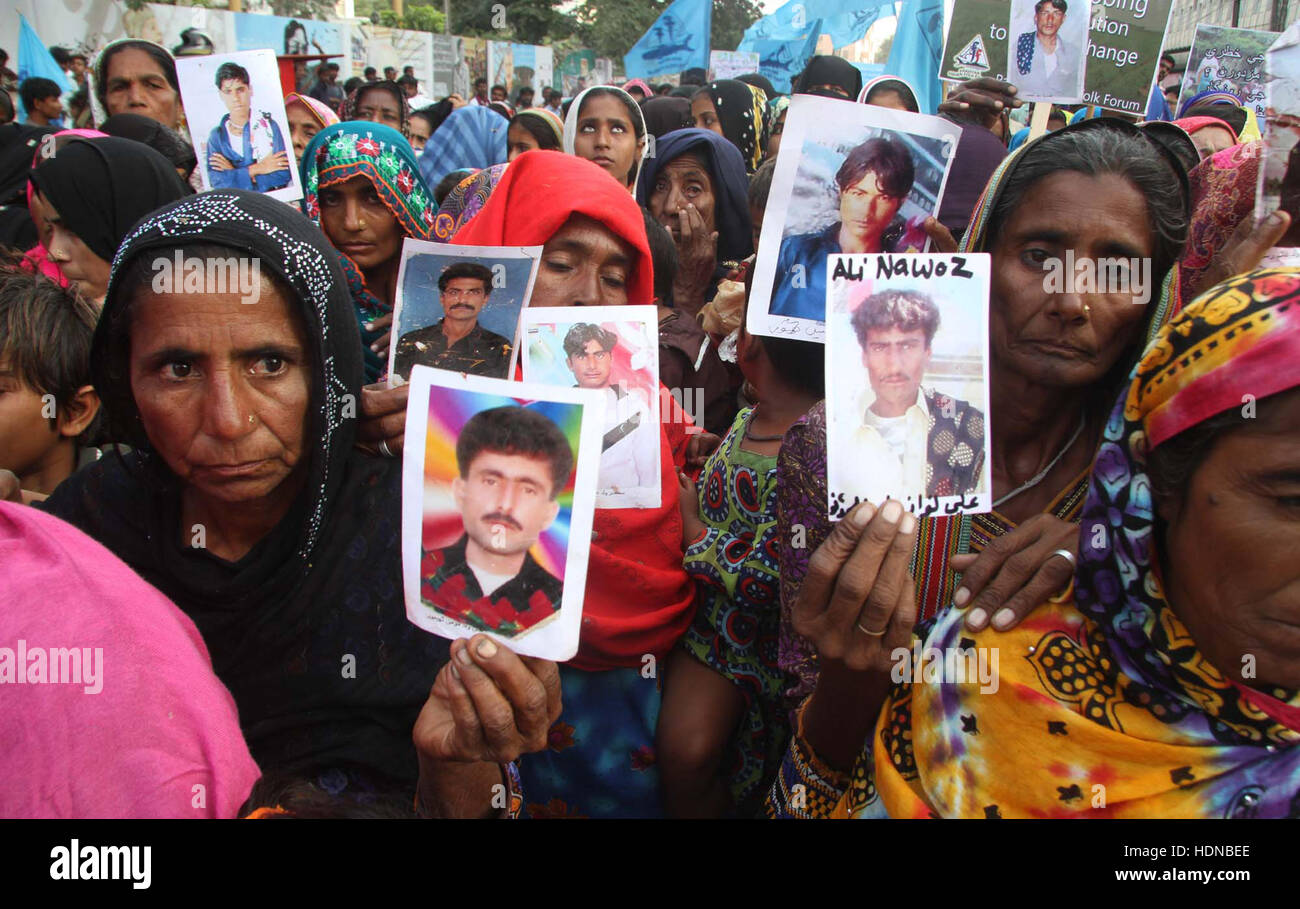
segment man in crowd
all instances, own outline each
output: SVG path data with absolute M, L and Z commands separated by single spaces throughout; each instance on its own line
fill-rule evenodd
M 490 102 L 507 102 L 508 90 L 504 85 L 498 84 L 492 86 Z
M 573 467 L 573 451 L 567 438 L 555 423 L 539 412 L 516 404 L 480 411 L 466 422 L 455 444 L 459 476 L 452 481 L 452 495 L 466 531 L 455 543 L 440 550 L 424 550 L 421 566 L 421 599 L 435 611 L 462 623 L 510 637 L 526 632 L 559 613 L 563 583 L 539 565 L 528 551 L 559 514 L 558 494 L 566 487 Z
M 26 111 L 26 123 L 35 126 L 60 126 L 64 112 L 61 100 L 61 90 L 57 83 L 49 79 L 33 76 L 24 80 L 19 89 L 20 98 Z
M 435 324 L 408 332 L 400 337 L 397 344 L 394 372 L 407 379 L 413 365 L 421 365 L 497 378 L 507 378 L 513 342 L 479 325 L 478 318 L 492 290 L 492 273 L 485 265 L 460 261 L 444 269 L 437 280 L 444 317 Z
M 889 497 L 962 495 L 979 490 L 983 468 L 984 415 L 969 403 L 921 388 L 931 357 L 933 339 L 940 322 L 939 308 L 927 295 L 914 291 L 889 290 L 867 297 L 853 313 L 852 320 L 871 390 L 863 399 L 863 423 L 855 430 L 846 491 L 866 501 L 879 502 Z
M 337 79 L 339 72 L 338 64 L 325 60 L 318 69 L 318 80 L 312 87 L 309 93 L 311 97 L 323 103 L 337 113 L 345 97 L 342 87 L 337 84 Z

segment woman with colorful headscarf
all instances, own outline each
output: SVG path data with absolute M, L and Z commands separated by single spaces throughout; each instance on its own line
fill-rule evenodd
M 542 108 L 530 108 L 520 111 L 511 122 L 507 134 L 508 160 L 512 160 L 519 155 L 534 149 L 551 150 L 560 150 L 563 145 L 563 123 L 557 116 Z
M 699 89 L 691 99 L 691 116 L 697 128 L 710 130 L 726 138 L 739 149 L 745 162 L 747 172 L 752 174 L 762 160 L 765 135 L 764 128 L 764 115 L 766 99 L 761 90 L 737 80 L 717 80 Z
M 971 628 L 1009 628 L 1030 608 L 1067 582 L 1093 452 L 1105 425 L 1105 408 L 1176 294 L 1176 267 L 1188 226 L 1187 177 L 1167 152 L 1134 125 L 1110 117 L 1060 129 L 1026 145 L 998 166 L 971 218 L 961 249 L 992 254 L 990 301 L 990 423 L 993 508 L 988 514 L 911 520 L 916 543 L 908 548 L 918 616 L 931 617 L 952 605 L 966 609 Z M 781 478 L 779 515 L 786 532 L 802 523 L 808 546 L 780 548 L 782 600 L 781 664 L 796 680 L 788 696 L 797 704 L 820 684 L 818 648 L 794 628 L 792 617 L 812 555 L 832 530 L 826 515 L 826 426 L 824 405 L 818 405 L 788 431 L 777 463 Z M 1120 241 L 1135 252 L 1134 282 L 1121 288 L 1066 294 L 1049 291 L 1048 269 L 1062 267 L 1068 253 L 1080 261 L 1109 258 Z
M 654 97 L 655 93 L 648 83 L 640 79 L 633 79 L 622 85 L 622 90 L 628 93 L 631 98 L 639 104 L 650 98 Z M 633 93 L 640 93 L 640 98 Z
M 1041 606 L 1011 633 L 970 632 L 952 611 L 912 633 L 909 604 L 871 603 L 837 621 L 807 599 L 797 608 L 800 625 L 859 623 L 851 657 L 873 681 L 860 688 L 860 709 L 880 717 L 855 757 L 819 751 L 833 739 L 810 701 L 768 804 L 778 816 L 927 817 L 1295 817 L 1300 767 L 1300 674 L 1291 632 L 1300 621 L 1299 523 L 1295 518 L 1300 419 L 1300 271 L 1253 271 L 1209 291 L 1159 332 L 1109 412 L 1084 504 L 1073 585 Z M 863 505 L 838 526 L 834 552 L 850 552 L 870 505 Z M 889 677 L 893 647 L 904 648 L 907 676 L 891 687 Z M 905 573 L 905 561 L 886 555 L 876 577 Z M 867 543 L 849 560 L 866 567 L 880 549 Z M 819 566 L 807 583 L 824 584 L 828 574 Z M 802 782 L 807 798 L 790 798 Z M 932 654 L 945 665 L 923 667 Z
M 613 86 L 597 86 L 583 91 L 571 103 L 564 124 L 564 152 L 595 162 L 630 191 L 635 193 L 638 178 L 649 150 L 644 117 L 640 107 L 627 93 Z
M 291 139 L 296 161 L 301 164 L 304 151 L 312 138 L 323 129 L 340 122 L 340 118 L 326 105 L 307 95 L 291 92 L 285 96 L 285 107 L 290 129 Z
M 1201 159 L 1208 158 L 1238 143 L 1236 131 L 1225 120 L 1212 116 L 1199 116 L 1195 117 L 1185 117 L 1171 122 L 1180 127 L 1190 135 Z
M 367 382 L 375 382 L 385 372 L 403 239 L 431 240 L 435 206 L 407 141 L 396 130 L 376 123 L 347 121 L 323 129 L 307 146 L 301 163 L 304 213 L 318 224 L 338 253 L 349 283 L 362 334 Z
M 463 168 L 483 169 L 506 161 L 508 157 L 507 142 L 509 122 L 483 105 L 468 104 L 453 111 L 431 136 L 419 160 L 420 173 L 429 187 L 436 186 L 447 173 Z

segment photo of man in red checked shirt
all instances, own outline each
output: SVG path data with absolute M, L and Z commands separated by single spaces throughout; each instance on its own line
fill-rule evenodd
M 574 462 L 572 448 L 560 428 L 545 415 L 521 406 L 504 406 L 481 411 L 467 421 L 457 440 L 456 453 L 460 475 L 452 483 L 453 498 L 460 509 L 465 532 L 451 547 L 424 551 L 421 569 L 421 598 L 426 604 L 455 621 L 510 638 L 528 631 L 559 614 L 563 582 L 540 566 L 528 551 L 555 519 L 561 507 L 556 497 L 567 486 Z

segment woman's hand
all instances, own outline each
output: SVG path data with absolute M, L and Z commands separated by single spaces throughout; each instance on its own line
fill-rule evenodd
M 685 458 L 685 465 L 688 469 L 697 471 L 703 468 L 709 457 L 718 447 L 722 440 L 715 434 L 705 431 L 701 431 L 690 436 L 687 443 Z
M 19 478 L 12 472 L 5 469 L 0 469 L 0 501 L 5 501 L 22 504 L 23 500 Z
M 1252 212 L 1237 227 L 1229 239 L 1214 256 L 1209 266 L 1198 280 L 1198 287 L 1193 289 L 1197 294 L 1215 285 L 1256 268 L 1268 250 L 1276 245 L 1287 232 L 1291 223 L 1291 217 L 1286 211 L 1279 209 L 1268 216 L 1256 228 Z
M 896 501 L 889 500 L 878 510 L 868 503 L 858 504 L 833 530 L 811 558 L 793 610 L 793 628 L 817 647 L 819 679 L 803 713 L 804 736 L 811 749 L 830 766 L 846 770 L 851 767 L 890 690 L 894 651 L 909 648 L 917 615 L 915 587 L 908 569 L 915 542 L 917 520 Z
M 913 583 L 908 570 L 915 541 L 916 518 L 897 501 L 889 500 L 879 509 L 862 502 L 837 524 L 811 557 L 793 609 L 793 628 L 816 646 L 819 663 L 840 663 L 852 671 L 889 671 L 891 650 L 909 644 L 917 613 Z
M 403 451 L 407 403 L 410 389 L 409 385 L 401 385 L 390 389 L 382 383 L 375 383 L 361 388 L 360 415 L 357 436 L 357 446 L 372 454 L 381 455 L 380 442 L 385 442 L 389 455 L 396 458 Z
M 555 662 L 521 657 L 482 634 L 451 643 L 451 660 L 441 669 L 415 725 L 412 737 L 422 762 L 472 762 L 505 763 L 547 747 L 549 729 L 562 712 L 559 671 Z
M 961 82 L 939 106 L 938 113 L 948 115 L 958 120 L 976 123 L 988 127 L 1004 110 L 1020 108 L 1023 104 L 1016 96 L 1018 89 L 1011 83 L 986 77 Z
M 713 278 L 717 263 L 717 232 L 708 230 L 700 213 L 692 203 L 678 211 L 679 233 L 676 244 L 679 256 L 679 268 L 673 287 L 674 303 L 694 318 L 704 304 L 707 290 Z
M 374 353 L 383 355 L 386 360 L 391 337 L 391 327 L 393 319 L 393 312 L 388 312 L 365 324 L 366 330 L 372 332 L 384 331 L 380 337 L 370 344 L 370 348 Z
M 707 527 L 700 516 L 699 509 L 698 489 L 695 482 L 680 469 L 677 473 L 679 488 L 679 506 L 683 524 L 683 545 L 690 545 L 706 531 Z
M 954 253 L 958 251 L 959 247 L 958 241 L 953 236 L 949 229 L 934 217 L 930 217 L 925 220 L 923 227 L 925 232 L 929 237 L 932 245 L 932 251 L 942 253 Z
M 1028 519 L 1011 531 L 995 539 L 980 553 L 953 556 L 952 567 L 963 573 L 961 586 L 955 592 L 953 605 L 958 608 L 971 606 L 966 618 L 967 629 L 980 631 L 991 623 L 994 629 L 1004 631 L 1015 627 L 1035 608 L 1065 589 L 1073 576 L 1078 550 L 1080 527 L 1049 514 L 1038 514 Z M 1074 557 L 1074 561 L 1059 554 L 1057 550 L 1068 550 Z

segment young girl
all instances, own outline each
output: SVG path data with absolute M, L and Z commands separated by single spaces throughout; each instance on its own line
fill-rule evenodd
M 776 663 L 779 605 L 776 527 L 776 459 L 784 431 L 824 396 L 823 345 L 749 335 L 741 326 L 737 358 L 756 406 L 741 410 L 701 473 L 702 490 L 680 473 L 686 568 L 696 584 L 697 618 L 669 659 L 657 743 L 667 814 L 679 817 L 715 817 L 730 813 L 753 815 L 778 764 L 787 733 L 779 696 L 784 682 Z

